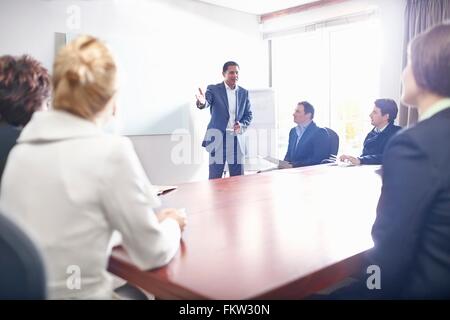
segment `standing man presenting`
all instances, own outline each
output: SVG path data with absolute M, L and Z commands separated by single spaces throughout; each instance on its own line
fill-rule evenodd
M 243 175 L 244 171 L 243 163 L 245 146 L 243 134 L 252 121 L 252 113 L 247 90 L 237 85 L 239 74 L 239 65 L 233 61 L 227 61 L 223 67 L 223 73 L 224 81 L 218 84 L 208 86 L 205 95 L 199 88 L 199 94 L 195 95 L 197 99 L 196 104 L 199 109 L 210 108 L 211 117 L 202 145 L 209 153 L 209 179 L 221 178 L 223 176 L 225 160 L 228 164 L 230 176 Z

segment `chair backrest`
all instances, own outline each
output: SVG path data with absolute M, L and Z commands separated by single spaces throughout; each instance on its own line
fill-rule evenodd
M 5 299 L 46 299 L 46 281 L 45 270 L 43 260 L 41 255 L 37 248 L 28 236 L 18 226 L 0 212 L 0 300 Z
M 339 148 L 339 137 L 337 133 L 333 130 L 329 128 L 325 128 L 327 131 L 329 135 L 330 139 L 330 155 L 337 155 Z

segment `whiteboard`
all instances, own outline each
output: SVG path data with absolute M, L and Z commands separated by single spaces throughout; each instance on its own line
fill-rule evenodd
M 249 100 L 250 100 L 253 117 L 252 123 L 246 133 L 246 171 L 258 170 L 265 169 L 269 166 L 274 166 L 261 158 L 261 157 L 270 156 L 277 158 L 278 157 L 277 146 L 278 132 L 277 119 L 277 111 L 276 106 L 275 93 L 272 88 L 263 88 L 259 89 L 249 89 Z
M 180 72 L 186 64 L 179 52 L 168 50 L 164 45 L 167 41 L 167 36 L 160 33 L 160 40 L 157 33 L 152 35 L 151 40 L 146 36 L 120 35 L 112 35 L 108 36 L 102 35 L 101 39 L 107 44 L 114 56 L 118 69 L 119 90 L 117 99 L 118 109 L 117 115 L 118 133 L 125 135 L 148 135 L 169 134 L 178 129 L 189 129 L 189 111 L 193 103 L 193 91 L 185 73 Z M 72 33 L 66 33 L 66 44 L 80 35 Z M 179 45 L 183 48 L 183 40 L 177 39 Z M 158 43 L 161 45 L 148 45 L 151 43 Z
M 259 89 L 249 89 L 249 98 L 251 105 L 253 115 L 252 126 L 260 128 L 276 128 L 276 117 L 275 94 L 273 88 L 263 88 Z

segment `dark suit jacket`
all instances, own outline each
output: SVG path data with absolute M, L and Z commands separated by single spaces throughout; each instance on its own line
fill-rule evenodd
M 4 168 L 6 164 L 7 158 L 11 149 L 13 148 L 16 143 L 16 141 L 20 134 L 20 129 L 16 127 L 10 125 L 0 120 L 0 180 L 1 182 L 1 177 L 3 173 Z
M 370 256 L 372 262 L 380 265 L 382 280 L 386 293 L 392 296 L 406 298 L 450 298 L 450 126 L 450 109 L 446 109 L 430 118 L 418 123 L 416 126 L 397 135 L 388 143 L 383 162 L 383 187 L 377 210 L 377 218 L 373 227 L 372 234 L 375 244 L 375 249 Z
M 382 175 L 383 179 L 382 192 L 378 204 L 376 220 L 371 231 L 375 246 L 367 255 L 367 265 L 376 265 L 380 266 L 381 290 L 367 290 L 366 280 L 370 275 L 361 273 L 361 281 L 352 286 L 336 291 L 331 298 L 405 298 L 409 299 L 450 298 L 450 116 L 450 109 L 446 109 L 408 129 L 401 132 L 393 137 L 388 144 L 384 154 Z
M 382 164 L 382 156 L 386 145 L 390 138 L 398 132 L 402 128 L 391 123 L 379 134 L 375 132 L 375 128 L 367 135 L 364 141 L 364 146 L 362 154 L 359 158 L 362 164 Z
M 206 134 L 202 144 L 204 148 L 212 141 L 208 135 L 208 130 L 213 129 L 219 130 L 224 135 L 229 119 L 228 99 L 224 82 L 222 82 L 215 85 L 208 85 L 205 95 L 205 98 L 208 102 L 210 106 L 211 119 L 208 125 Z M 248 96 L 248 91 L 245 89 L 239 86 L 237 94 L 237 101 L 236 120 L 240 123 L 244 130 L 249 126 L 252 120 L 252 116 L 251 105 Z M 239 141 L 242 135 L 238 135 L 238 139 Z
M 307 166 L 320 164 L 324 159 L 328 159 L 330 155 L 330 141 L 328 133 L 326 129 L 317 126 L 313 120 L 303 134 L 296 148 L 297 138 L 295 127 L 290 130 L 289 137 L 289 143 L 287 152 L 284 160 L 290 162 L 295 167 Z

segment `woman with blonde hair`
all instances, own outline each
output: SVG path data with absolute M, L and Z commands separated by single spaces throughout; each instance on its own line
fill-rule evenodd
M 156 214 L 152 209 L 161 205 L 155 191 L 148 181 L 131 143 L 127 138 L 103 133 L 101 127 L 108 122 L 115 112 L 116 80 L 116 65 L 111 54 L 105 45 L 92 36 L 81 36 L 59 51 L 54 63 L 53 76 L 53 110 L 43 113 L 35 114 L 18 139 L 18 144 L 12 151 L 3 177 L 0 204 L 1 210 L 19 223 L 32 236 L 43 253 L 48 275 L 48 286 L 50 298 L 110 299 L 113 295 L 112 280 L 106 269 L 109 256 L 108 247 L 113 230 L 121 233 L 124 247 L 137 266 L 143 269 L 151 269 L 165 265 L 173 258 L 179 248 L 180 234 L 185 225 L 185 220 L 178 210 L 166 209 Z

